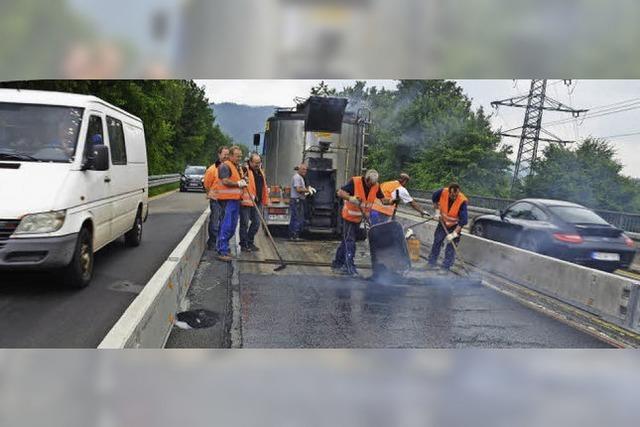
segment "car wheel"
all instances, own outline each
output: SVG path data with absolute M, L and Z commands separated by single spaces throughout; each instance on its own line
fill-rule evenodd
M 134 222 L 133 227 L 129 231 L 125 233 L 125 245 L 129 247 L 136 247 L 140 245 L 142 237 L 142 230 L 143 224 L 140 210 L 139 209 Z
M 522 249 L 533 252 L 540 252 L 540 244 L 534 235 L 530 234 L 526 234 L 521 237 L 518 245 L 517 246 Z
M 90 283 L 93 273 L 94 260 L 92 234 L 88 228 L 83 227 L 79 233 L 73 257 L 70 263 L 63 271 L 63 276 L 64 282 L 67 286 L 78 289 L 86 287 Z
M 185 192 L 186 190 L 184 187 L 180 186 L 180 192 Z
M 478 222 L 473 224 L 471 231 L 472 234 L 484 238 L 486 234 L 485 228 L 483 223 L 482 222 Z

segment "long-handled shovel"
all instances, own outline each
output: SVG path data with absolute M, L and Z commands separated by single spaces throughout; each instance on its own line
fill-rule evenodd
M 246 186 L 243 191 L 247 191 L 252 201 L 253 206 L 257 213 L 263 227 L 267 234 L 267 235 L 280 262 L 280 264 L 274 268 L 274 272 L 283 271 L 287 266 L 284 260 L 278 250 L 276 243 L 271 234 L 267 224 L 264 218 L 260 209 L 254 199 L 248 191 Z
M 472 277 L 467 267 L 466 263 L 461 255 L 456 243 L 452 240 L 451 239 L 450 243 L 453 247 L 456 254 L 456 255 L 461 262 L 463 269 L 468 277 Z M 447 230 L 447 229 L 444 222 L 442 218 L 440 218 L 440 225 L 442 226 L 446 234 Z

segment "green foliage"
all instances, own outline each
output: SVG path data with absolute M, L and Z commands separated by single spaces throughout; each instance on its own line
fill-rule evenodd
M 317 85 L 311 88 L 311 92 L 310 90 L 311 95 L 324 96 L 331 96 L 336 95 L 336 89 L 334 88 L 330 88 L 327 83 L 326 84 L 323 79 L 318 85 Z
M 431 189 L 443 186 L 452 181 L 458 181 L 469 194 L 504 196 L 508 190 L 510 161 L 508 157 L 510 149 L 501 145 L 499 137 L 491 130 L 489 119 L 481 109 L 473 111 L 469 100 L 455 82 L 440 80 L 401 80 L 396 90 L 378 89 L 374 87 L 365 89 L 365 82 L 359 82 L 338 94 L 350 99 L 349 108 L 355 110 L 364 106 L 371 110 L 374 126 L 372 130 L 369 153 L 369 167 L 377 169 L 385 180 L 394 178 L 402 171 L 407 171 L 413 177 L 410 186 L 416 188 Z
M 24 89 L 50 90 L 94 95 L 141 118 L 144 122 L 150 175 L 157 174 L 179 172 L 188 164 L 208 165 L 216 159 L 217 148 L 222 145 L 229 145 L 231 141 L 215 123 L 213 114 L 203 90 L 192 81 L 184 80 L 144 80 L 140 81 L 128 80 L 55 80 L 51 81 L 24 81 L 0 83 L 0 87 L 16 87 Z
M 548 145 L 544 151 L 544 158 L 538 161 L 534 168 L 535 174 L 526 181 L 522 190 L 524 194 L 533 197 L 540 197 L 572 201 L 593 208 L 636 212 L 640 211 L 640 186 L 637 181 L 621 174 L 622 165 L 615 157 L 616 152 L 612 145 L 605 140 L 594 138 L 587 138 L 575 149 L 567 148 L 557 145 Z
M 148 196 L 149 198 L 162 194 L 179 189 L 180 183 L 168 183 L 170 184 L 165 184 L 158 186 L 149 188 Z

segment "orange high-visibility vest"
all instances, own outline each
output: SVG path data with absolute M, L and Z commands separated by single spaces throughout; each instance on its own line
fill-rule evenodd
M 463 203 L 468 201 L 466 197 L 461 191 L 458 195 L 450 209 L 449 206 L 449 188 L 444 188 L 441 194 L 439 201 L 439 206 L 443 222 L 444 222 L 447 228 L 450 228 L 457 225 L 459 220 L 459 215 L 460 209 Z
M 216 179 L 216 180 L 212 187 L 213 191 L 213 197 L 218 200 L 241 200 L 243 189 L 236 187 L 229 187 L 224 184 L 222 179 Z M 231 172 L 231 177 L 228 178 L 234 182 L 238 182 L 242 177 L 238 169 L 231 161 L 228 160 L 223 163 L 228 166 Z
M 352 178 L 354 185 L 354 196 L 359 198 L 361 201 L 361 205 L 359 206 L 348 201 L 344 201 L 344 205 L 342 211 L 342 217 L 344 220 L 356 223 L 360 223 L 364 212 L 369 213 L 377 197 L 379 186 L 376 184 L 371 187 L 368 194 L 365 194 L 363 180 L 361 176 L 357 176 Z
M 389 181 L 381 184 L 380 188 L 384 195 L 388 199 L 392 199 L 393 192 L 401 186 L 400 182 L 397 180 Z M 379 199 L 376 199 L 372 209 L 383 214 L 387 216 L 392 216 L 395 210 L 395 205 L 383 205 Z
M 218 175 L 217 167 L 215 163 L 209 167 L 206 171 L 204 176 L 204 180 L 203 184 L 205 189 L 207 192 L 207 197 L 210 199 L 215 199 L 214 195 L 213 186 L 216 181 L 217 181 Z
M 254 206 L 253 197 L 255 197 L 257 193 L 254 173 L 252 169 L 248 167 L 248 188 L 247 186 L 248 191 L 243 191 L 241 205 L 244 206 L 250 207 Z M 261 203 L 263 205 L 269 204 L 269 196 L 268 189 L 264 173 L 260 168 L 259 172 L 263 178 L 263 183 Z

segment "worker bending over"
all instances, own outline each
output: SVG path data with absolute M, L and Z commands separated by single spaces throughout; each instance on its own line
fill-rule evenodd
M 252 153 L 249 158 L 246 176 L 248 185 L 247 189 L 243 191 L 240 212 L 240 228 L 239 232 L 240 238 L 240 245 L 242 252 L 254 252 L 260 250 L 254 243 L 255 236 L 259 229 L 260 223 L 256 206 L 260 209 L 268 203 L 268 188 L 263 170 L 261 168 L 261 159 L 260 155 L 256 153 Z
M 204 177 L 204 187 L 207 192 L 207 198 L 209 199 L 210 209 L 210 215 L 208 229 L 208 234 L 207 249 L 212 250 L 216 249 L 216 244 L 220 226 L 224 212 L 224 208 L 220 202 L 215 197 L 213 187 L 218 177 L 218 167 L 229 158 L 229 149 L 225 146 L 223 146 L 218 149 L 218 159 L 206 171 Z
M 238 223 L 239 212 L 243 189 L 248 186 L 242 175 L 242 171 L 240 167 L 240 162 L 242 155 L 241 148 L 234 146 L 229 149 L 229 159 L 222 163 L 218 168 L 218 178 L 213 186 L 215 198 L 219 201 L 223 201 L 224 207 L 224 216 L 222 220 L 216 247 L 219 259 L 223 261 L 228 261 L 232 260 L 229 245 L 229 241 L 234 234 Z
M 454 263 L 455 259 L 455 250 L 452 245 L 459 243 L 462 229 L 468 222 L 467 203 L 467 199 L 464 194 L 460 191 L 460 187 L 457 183 L 452 183 L 448 186 L 435 192 L 432 197 L 435 211 L 434 219 L 439 222 L 435 231 L 433 245 L 428 262 L 431 267 L 435 267 L 438 259 L 443 242 L 447 239 L 447 246 L 445 250 L 445 257 L 442 268 L 448 271 Z
M 406 204 L 410 204 L 421 216 L 428 215 L 424 208 L 415 201 L 409 193 L 406 187 L 410 179 L 409 175 L 402 172 L 397 180 L 388 181 L 380 184 L 380 188 L 386 198 L 391 201 L 391 205 L 384 205 L 380 200 L 373 205 L 371 215 L 371 224 L 373 225 L 387 221 L 391 219 L 400 201 Z
M 343 219 L 343 238 L 336 252 L 332 265 L 332 270 L 337 273 L 345 274 L 356 277 L 358 276 L 354 260 L 356 248 L 356 237 L 360 224 L 365 216 L 368 219 L 373 205 L 376 199 L 385 199 L 384 195 L 380 189 L 378 183 L 378 172 L 370 168 L 366 173 L 364 177 L 360 176 L 352 177 L 337 193 L 338 197 L 344 200 L 344 203 L 341 214 Z M 390 201 L 385 200 L 387 204 Z

